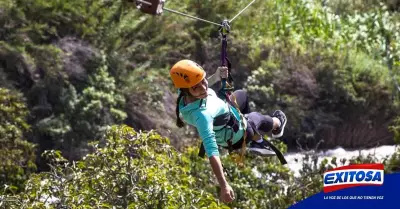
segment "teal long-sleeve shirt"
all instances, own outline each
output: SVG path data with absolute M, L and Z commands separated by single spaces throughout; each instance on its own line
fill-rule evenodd
M 232 135 L 232 142 L 233 144 L 240 140 L 243 136 L 245 126 L 244 128 L 240 122 L 239 131 L 235 133 L 230 129 L 224 128 L 221 126 L 214 126 L 213 123 L 214 119 L 218 116 L 229 112 L 229 108 L 236 118 L 240 121 L 240 116 L 236 108 L 228 105 L 225 101 L 221 99 L 216 95 L 215 91 L 208 87 L 208 96 L 201 101 L 200 99 L 186 105 L 184 104 L 183 97 L 179 102 L 179 110 L 184 121 L 189 124 L 196 128 L 203 143 L 206 153 L 208 157 L 215 156 L 219 156 L 218 145 L 227 147 L 227 141 Z M 244 121 L 244 125 L 248 122 Z

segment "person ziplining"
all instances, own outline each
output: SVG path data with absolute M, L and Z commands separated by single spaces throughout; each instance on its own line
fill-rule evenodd
M 160 15 L 164 10 L 205 22 L 219 26 L 219 31 L 222 38 L 221 55 L 221 65 L 213 75 L 207 77 L 205 70 L 193 60 L 183 59 L 176 62 L 170 70 L 170 77 L 174 85 L 178 90 L 178 94 L 176 107 L 177 127 L 183 127 L 186 123 L 196 128 L 202 141 L 199 154 L 200 157 L 207 155 L 213 171 L 217 179 L 221 189 L 221 200 L 225 202 L 230 202 L 234 200 L 234 193 L 231 187 L 225 178 L 224 171 L 220 158 L 219 147 L 228 149 L 230 154 L 235 150 L 242 149 L 242 158 L 246 147 L 252 153 L 263 156 L 277 156 L 282 164 L 287 163 L 282 154 L 275 146 L 268 141 L 264 140 L 264 136 L 272 132 L 272 138 L 279 138 L 283 135 L 287 119 L 283 111 L 279 110 L 275 110 L 271 115 L 251 111 L 246 91 L 242 90 L 237 90 L 233 92 L 233 87 L 229 84 L 233 82 L 231 74 L 231 64 L 227 56 L 227 36 L 230 30 L 230 23 L 236 18 L 256 0 L 251 2 L 230 20 L 225 20 L 220 23 L 216 23 L 173 10 L 164 7 L 165 0 L 136 0 L 137 8 L 143 12 L 154 15 Z M 221 89 L 212 89 L 213 86 L 217 86 Z
M 254 153 L 264 156 L 275 155 L 268 142 L 263 140 L 263 136 L 272 131 L 272 137 L 277 138 L 282 137 L 287 120 L 285 115 L 281 110 L 276 110 L 271 116 L 262 114 L 258 112 L 251 112 L 249 107 L 248 98 L 245 91 L 241 90 L 235 90 L 231 96 L 231 101 L 235 96 L 238 106 L 238 110 L 224 98 L 219 98 L 213 89 L 209 88 L 209 83 L 219 82 L 228 77 L 228 67 L 219 67 L 216 74 L 206 79 L 206 74 L 202 67 L 196 63 L 190 60 L 180 60 L 170 69 L 170 75 L 175 87 L 179 89 L 179 95 L 177 100 L 176 113 L 178 127 L 183 127 L 184 121 L 196 128 L 199 134 L 206 153 L 214 173 L 217 178 L 221 188 L 221 199 L 225 202 L 231 202 L 233 199 L 233 192 L 226 180 L 223 173 L 223 168 L 219 156 L 218 146 L 231 150 L 239 149 L 245 144 L 249 144 L 248 150 Z

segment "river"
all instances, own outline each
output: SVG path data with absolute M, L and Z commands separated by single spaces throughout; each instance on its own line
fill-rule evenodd
M 349 164 L 349 160 L 360 155 L 365 157 L 370 154 L 374 156 L 376 160 L 376 163 L 381 163 L 388 157 L 389 157 L 395 153 L 396 147 L 395 145 L 384 145 L 386 146 L 381 146 L 369 149 L 355 150 L 347 150 L 339 147 L 339 148 L 316 152 L 312 151 L 305 152 L 289 153 L 286 154 L 285 157 L 288 163 L 288 167 L 293 171 L 296 176 L 298 176 L 298 172 L 302 167 L 303 161 L 303 157 L 307 154 L 318 157 L 318 164 L 324 159 L 328 159 L 329 162 L 334 156 L 339 160 L 345 158 L 347 159 L 345 165 Z M 310 157 L 309 162 L 311 163 L 312 159 Z

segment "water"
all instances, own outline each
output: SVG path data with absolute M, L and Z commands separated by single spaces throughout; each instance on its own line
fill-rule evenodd
M 376 163 L 382 163 L 385 158 L 389 157 L 395 153 L 396 146 L 392 145 L 392 146 L 388 145 L 378 147 L 369 149 L 357 150 L 346 150 L 342 148 L 338 148 L 325 151 L 317 152 L 310 151 L 307 153 L 314 156 L 318 156 L 318 163 L 327 158 L 329 162 L 333 157 L 337 157 L 338 161 L 343 158 L 347 158 L 345 165 L 349 165 L 349 160 L 360 155 L 365 157 L 371 154 L 377 159 Z M 285 157 L 288 163 L 288 167 L 294 172 L 295 176 L 299 175 L 298 171 L 302 168 L 303 161 L 303 157 L 304 157 L 306 153 L 299 152 L 297 153 L 289 153 L 285 155 Z M 311 159 L 309 161 L 311 164 Z

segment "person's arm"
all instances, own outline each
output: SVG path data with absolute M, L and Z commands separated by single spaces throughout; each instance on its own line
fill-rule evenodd
M 216 177 L 221 188 L 227 186 L 225 185 L 229 185 L 228 184 L 225 177 L 223 170 L 223 169 L 219 156 L 210 156 L 209 159 L 212 169 Z
M 226 180 L 223 170 L 221 162 L 219 157 L 219 153 L 218 148 L 215 137 L 215 134 L 213 130 L 212 118 L 205 114 L 199 114 L 196 123 L 196 127 L 203 142 L 204 147 L 207 155 L 209 159 L 212 170 L 217 179 L 221 189 L 221 199 L 225 202 L 231 202 L 234 198 L 234 194 L 232 189 Z
M 221 189 L 220 192 L 220 197 L 222 201 L 227 202 L 231 202 L 235 199 L 233 190 L 226 180 L 225 177 L 222 166 L 219 156 L 211 156 L 209 159 L 212 169 L 217 179 Z

